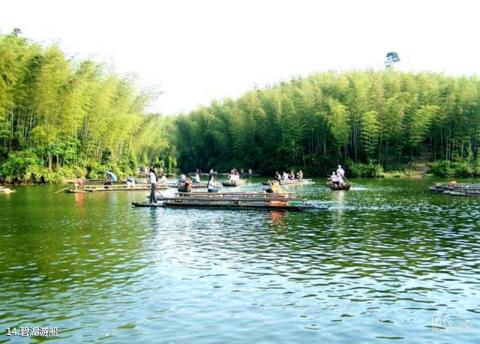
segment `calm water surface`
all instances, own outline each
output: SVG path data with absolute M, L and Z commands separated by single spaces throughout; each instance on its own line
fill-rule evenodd
M 145 193 L 54 194 L 60 187 L 18 187 L 16 193 L 0 196 L 0 342 L 30 342 L 26 338 L 6 337 L 4 330 L 8 327 L 56 326 L 59 330 L 58 342 L 165 343 L 480 343 L 480 198 L 462 198 L 428 193 L 426 189 L 432 180 L 358 180 L 349 192 L 332 192 L 320 185 L 289 189 L 328 207 L 324 211 L 312 213 L 170 209 L 132 209 L 129 202 L 143 198 Z M 261 188 L 258 183 L 245 189 Z

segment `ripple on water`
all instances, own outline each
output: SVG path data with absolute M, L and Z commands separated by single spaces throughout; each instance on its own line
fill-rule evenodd
M 300 194 L 328 206 L 328 210 L 315 213 L 292 213 L 157 209 L 131 209 L 129 205 L 139 194 L 84 195 L 83 205 L 69 195 L 59 195 L 55 200 L 35 189 L 19 190 L 9 204 L 0 227 L 0 265 L 4 267 L 0 273 L 0 325 L 7 326 L 53 324 L 59 328 L 63 340 L 75 342 L 111 341 L 124 342 L 133 340 L 175 342 L 230 342 L 234 343 L 255 342 L 302 343 L 319 342 L 426 342 L 467 343 L 480 335 L 478 324 L 480 320 L 480 273 L 479 206 L 470 199 L 447 199 L 423 191 L 426 185 L 406 181 L 374 182 L 368 181 L 347 192 L 334 193 L 321 186 L 311 186 L 299 189 Z M 463 318 L 471 327 L 463 328 L 456 322 L 438 329 L 431 324 L 451 317 Z M 16 209 L 24 209 L 28 205 L 31 217 L 20 216 Z M 48 206 L 48 215 L 42 210 Z

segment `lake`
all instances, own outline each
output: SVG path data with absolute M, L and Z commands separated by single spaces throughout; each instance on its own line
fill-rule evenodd
M 427 188 L 434 180 L 356 180 L 351 191 L 331 192 L 320 179 L 316 185 L 288 189 L 327 208 L 317 212 L 293 213 L 254 211 L 132 208 L 130 202 L 145 198 L 145 192 L 123 192 L 76 194 L 55 193 L 61 186 L 16 187 L 16 193 L 0 195 L 0 309 L 1 341 L 25 343 L 29 339 L 6 335 L 6 328 L 51 326 L 58 328 L 59 342 L 155 343 L 474 343 L 480 339 L 480 198 L 466 198 L 430 193 Z M 262 188 L 258 180 L 243 189 L 254 190 Z

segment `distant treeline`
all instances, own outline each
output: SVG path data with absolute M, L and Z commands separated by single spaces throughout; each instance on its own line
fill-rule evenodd
M 204 170 L 228 171 L 233 168 L 253 169 L 255 173 L 271 174 L 277 170 L 303 169 L 307 175 L 323 176 L 339 163 L 346 165 L 349 175 L 376 176 L 382 170 L 401 170 L 416 161 L 432 161 L 433 172 L 439 175 L 480 175 L 480 163 L 478 149 L 480 134 L 480 81 L 475 77 L 451 77 L 438 74 L 364 71 L 339 73 L 333 72 L 323 73 L 248 92 L 237 100 L 226 99 L 177 117 L 165 117 L 146 113 L 145 108 L 151 96 L 137 89 L 131 79 L 119 76 L 93 61 L 68 58 L 56 45 L 45 47 L 23 37 L 16 29 L 12 34 L 0 35 L 0 181 L 27 180 L 43 175 L 49 181 L 80 176 L 101 177 L 108 169 L 122 176 L 134 173 L 139 165 L 162 167 L 167 170 L 193 171 L 197 168 Z
M 176 121 L 176 142 L 179 166 L 186 171 L 193 170 L 198 167 L 204 169 L 228 170 L 232 168 L 251 168 L 257 172 L 272 174 L 275 170 L 304 169 L 311 175 L 323 175 L 339 163 L 344 163 L 358 175 L 376 175 L 381 169 L 396 170 L 406 168 L 414 161 L 438 161 L 432 165 L 435 173 L 442 175 L 472 175 L 480 173 L 478 155 L 480 132 L 480 81 L 475 77 L 454 77 L 429 73 L 405 73 L 388 70 L 383 72 L 361 71 L 339 73 L 333 72 L 316 74 L 304 79 L 296 79 L 267 88 L 250 91 L 237 100 L 223 100 L 181 116 Z
M 144 110 L 150 95 L 137 91 L 131 80 L 109 72 L 107 68 L 91 61 L 67 58 L 56 45 L 45 47 L 22 37 L 17 29 L 12 34 L 0 35 L 0 180 L 18 179 L 27 182 L 33 176 L 39 177 L 43 175 L 50 180 L 86 175 L 100 178 L 108 168 L 121 175 L 133 173 L 138 164 L 154 163 L 175 169 L 175 150 L 170 144 L 173 140 L 168 136 L 173 122 L 156 115 L 146 115 Z

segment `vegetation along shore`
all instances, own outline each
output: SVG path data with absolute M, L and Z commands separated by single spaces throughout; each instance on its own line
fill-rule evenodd
M 175 116 L 147 113 L 146 108 L 153 95 L 137 88 L 133 79 L 112 73 L 109 68 L 94 61 L 68 58 L 56 45 L 43 46 L 24 37 L 16 31 L 0 37 L 0 183 L 37 182 L 42 175 L 48 183 L 83 176 L 99 178 L 109 169 L 121 177 L 136 173 L 139 166 L 151 165 L 164 168 L 167 172 L 202 170 L 226 171 L 233 167 L 251 169 L 260 174 L 272 175 L 275 170 L 303 169 L 307 175 L 324 177 L 339 163 L 345 164 L 351 177 L 422 175 L 428 172 L 435 176 L 480 176 L 480 163 L 478 156 L 480 133 L 480 82 L 477 77 L 456 77 L 431 73 L 405 73 L 392 70 L 378 71 L 324 72 L 250 91 L 237 99 L 222 99 L 188 113 Z

